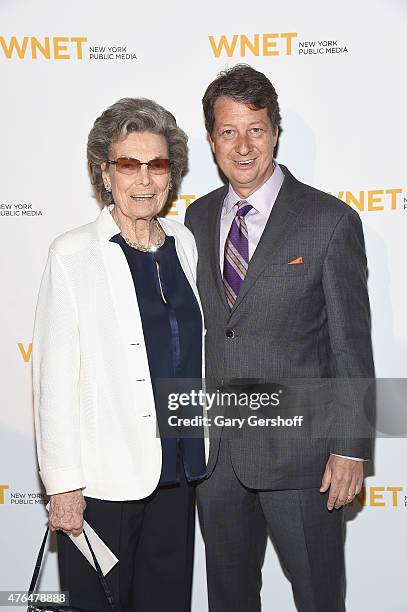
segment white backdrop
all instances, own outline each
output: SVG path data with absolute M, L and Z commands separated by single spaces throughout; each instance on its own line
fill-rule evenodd
M 148 2 L 92 0 L 64 2 L 52 0 L 0 0 L 1 139 L 0 156 L 0 248 L 2 279 L 0 364 L 2 379 L 0 450 L 0 590 L 27 588 L 46 520 L 34 452 L 30 374 L 31 354 L 30 349 L 35 301 L 49 244 L 56 235 L 95 218 L 99 210 L 92 196 L 86 169 L 85 144 L 94 119 L 109 105 L 125 95 L 151 97 L 172 111 L 190 139 L 190 169 L 171 214 L 182 223 L 187 202 L 219 186 L 220 181 L 206 141 L 200 101 L 205 88 L 221 68 L 243 61 L 266 73 L 278 90 L 283 120 L 278 157 L 301 180 L 339 196 L 360 211 L 364 226 L 369 264 L 376 370 L 379 377 L 407 377 L 407 338 L 405 252 L 407 212 L 405 145 L 407 133 L 405 121 L 405 37 L 407 8 L 404 0 L 343 0 L 334 4 L 321 0 L 251 3 L 236 0 L 232 3 L 207 0 L 200 5 L 185 0 Z M 366 479 L 366 498 L 355 501 L 348 511 L 347 538 L 348 611 L 406 612 L 407 600 L 403 572 L 406 549 L 406 440 L 401 437 L 378 441 L 374 473 Z M 263 575 L 263 610 L 295 611 L 289 586 L 281 570 L 273 549 L 269 545 Z M 198 530 L 197 536 L 193 612 L 207 611 L 203 544 Z M 51 545 L 43 575 L 42 588 L 57 588 L 56 553 Z

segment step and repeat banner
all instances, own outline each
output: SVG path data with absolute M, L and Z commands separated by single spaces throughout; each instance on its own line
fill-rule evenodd
M 207 85 L 223 69 L 243 61 L 264 72 L 276 86 L 281 106 L 282 128 L 277 159 L 299 179 L 337 196 L 359 212 L 364 226 L 369 268 L 374 350 L 378 378 L 403 380 L 407 373 L 407 300 L 406 273 L 407 203 L 405 99 L 407 94 L 405 52 L 407 7 L 404 0 L 343 0 L 334 4 L 318 0 L 279 2 L 189 2 L 185 0 L 148 2 L 94 0 L 62 2 L 53 0 L 0 0 L 1 144 L 0 148 L 1 366 L 0 495 L 0 590 L 27 589 L 46 521 L 45 496 L 38 475 L 34 445 L 31 380 L 32 327 L 38 289 L 50 242 L 59 234 L 95 219 L 99 212 L 87 175 L 86 142 L 91 125 L 104 109 L 122 97 L 150 97 L 172 111 L 189 137 L 189 171 L 168 214 L 181 223 L 190 202 L 221 184 L 206 137 L 200 100 Z M 346 563 L 348 611 L 405 612 L 407 605 L 404 570 L 407 551 L 407 432 L 397 425 L 386 432 L 386 414 L 381 415 L 385 435 L 379 435 L 374 466 L 369 466 L 363 492 L 347 510 Z M 291 589 L 270 543 L 264 564 L 262 597 L 265 611 L 295 612 Z M 204 548 L 197 528 L 193 602 L 193 612 L 207 612 Z M 42 590 L 58 588 L 55 542 L 51 539 L 41 582 Z M 382 412 L 395 401 L 407 404 L 402 391 L 382 398 Z M 233 507 L 224 509 L 233 519 Z

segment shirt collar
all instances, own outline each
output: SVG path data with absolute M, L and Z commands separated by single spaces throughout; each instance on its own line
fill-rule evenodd
M 257 211 L 266 216 L 268 216 L 273 205 L 277 197 L 284 179 L 284 175 L 281 169 L 277 163 L 275 163 L 274 171 L 270 178 L 257 190 L 247 198 L 244 199 L 254 207 Z M 223 204 L 222 216 L 224 216 L 231 212 L 233 208 L 242 198 L 238 196 L 230 183 L 229 184 L 229 189 Z

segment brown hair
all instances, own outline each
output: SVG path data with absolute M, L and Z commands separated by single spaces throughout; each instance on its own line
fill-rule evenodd
M 238 102 L 240 102 L 256 109 L 266 108 L 274 131 L 280 127 L 281 119 L 278 101 L 278 96 L 274 87 L 270 81 L 265 75 L 246 64 L 240 64 L 219 73 L 218 77 L 209 85 L 203 97 L 202 101 L 205 119 L 205 125 L 209 134 L 212 134 L 214 123 L 214 106 L 217 99 L 223 96 L 229 97 Z

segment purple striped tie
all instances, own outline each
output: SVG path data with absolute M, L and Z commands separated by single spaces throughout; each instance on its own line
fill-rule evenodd
M 247 271 L 249 260 L 249 248 L 247 228 L 245 219 L 245 215 L 254 207 L 244 200 L 239 202 L 237 212 L 230 229 L 225 245 L 224 261 L 223 282 L 227 301 L 230 308 L 233 307 Z

